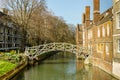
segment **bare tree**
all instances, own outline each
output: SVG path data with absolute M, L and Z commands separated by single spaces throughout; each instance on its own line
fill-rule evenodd
M 27 39 L 26 41 L 27 35 L 27 29 L 29 29 L 29 26 L 31 17 L 33 14 L 36 8 L 42 8 L 41 5 L 42 7 L 45 3 L 45 0 L 5 0 L 5 5 L 11 12 L 11 18 L 13 21 L 14 22 L 20 26 L 21 28 L 21 30 L 23 34 L 22 47 L 23 49 L 25 47 L 26 43 Z

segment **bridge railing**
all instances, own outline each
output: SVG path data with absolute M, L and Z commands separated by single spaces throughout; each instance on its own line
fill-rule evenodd
M 50 44 L 45 44 L 37 46 L 29 47 L 26 48 L 25 53 L 28 57 L 30 55 L 34 56 L 34 57 L 47 52 L 49 51 L 53 51 L 57 50 L 62 51 L 66 51 L 71 52 L 77 55 L 80 55 L 85 54 L 83 55 L 88 54 L 92 53 L 91 52 L 91 49 L 89 49 L 86 47 L 81 47 L 77 45 L 75 45 L 68 43 L 48 43 Z

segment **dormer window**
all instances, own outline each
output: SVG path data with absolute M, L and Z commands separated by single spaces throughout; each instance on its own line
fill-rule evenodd
M 106 12 L 104 15 L 105 18 L 109 13 L 110 12 Z

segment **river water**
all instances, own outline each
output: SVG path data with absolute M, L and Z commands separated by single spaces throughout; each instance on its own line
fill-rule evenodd
M 27 68 L 24 70 L 18 75 L 13 79 L 11 80 L 118 80 L 116 79 L 110 75 L 106 73 L 100 69 L 96 67 L 85 65 L 83 65 L 83 62 L 79 60 L 74 59 L 76 58 L 63 57 L 65 58 L 58 57 L 58 54 L 57 57 L 55 56 L 46 60 L 42 62 L 37 65 L 35 65 L 31 67 Z

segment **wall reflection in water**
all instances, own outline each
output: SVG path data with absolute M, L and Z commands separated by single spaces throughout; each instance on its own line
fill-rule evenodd
M 105 72 L 97 67 L 88 65 L 83 65 L 85 64 L 81 61 L 79 59 L 76 63 L 76 72 L 77 70 L 76 79 L 79 80 L 119 80 L 115 78 Z
M 37 65 L 31 67 L 27 66 L 29 67 L 27 68 L 20 73 L 20 75 L 16 75 L 14 79 L 11 80 L 118 80 L 116 79 L 110 75 L 100 69 L 96 67 L 85 65 L 84 66 L 84 62 L 80 60 L 75 59 L 75 57 L 72 53 L 71 55 L 66 53 L 59 53 L 61 54 L 57 54 L 53 56 L 48 59 L 47 59 L 41 63 L 40 63 Z

